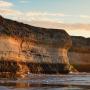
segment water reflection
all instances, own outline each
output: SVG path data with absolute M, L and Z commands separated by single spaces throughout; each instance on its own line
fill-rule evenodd
M 11 89 L 18 90 L 90 90 L 90 74 L 79 74 L 75 75 L 77 74 L 62 75 L 49 75 L 33 74 L 28 74 L 30 75 L 23 77 L 25 78 L 16 78 L 18 79 L 12 78 L 14 79 L 10 78 L 12 79 L 4 78 L 0 78 L 0 90 L 13 90 Z
M 42 90 L 85 90 L 90 89 L 90 86 L 86 86 L 78 85 L 74 86 L 76 85 L 54 85 L 40 84 L 36 84 L 22 83 L 0 83 L 0 86 L 3 86 L 4 89 L 6 86 L 6 90 L 11 89 L 21 90 L 22 89 L 28 89 L 33 90 L 31 89 Z M 1 87 L 0 89 L 1 90 Z

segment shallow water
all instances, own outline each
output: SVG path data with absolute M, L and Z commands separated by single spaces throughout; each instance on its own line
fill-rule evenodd
M 4 78 L 0 78 L 0 90 L 90 90 L 90 73 L 77 73 L 65 75 L 59 75 L 61 74 L 57 75 L 53 75 L 37 74 L 31 74 L 31 73 L 25 76 L 22 76 L 22 78 L 16 78 L 18 79 L 14 78 L 12 79 Z

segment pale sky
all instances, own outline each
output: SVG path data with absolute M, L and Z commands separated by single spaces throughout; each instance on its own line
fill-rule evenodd
M 74 35 L 81 36 L 90 37 L 90 0 L 0 0 L 0 15 L 1 15 L 7 18 L 15 20 L 21 21 L 28 24 L 32 24 L 36 26 L 46 27 L 53 28 L 59 28 L 66 29 L 67 31 L 70 35 Z

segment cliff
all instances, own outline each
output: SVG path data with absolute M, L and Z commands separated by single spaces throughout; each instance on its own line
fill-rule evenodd
M 68 73 L 70 70 L 70 66 L 67 54 L 68 49 L 70 48 L 72 43 L 71 40 L 70 36 L 63 30 L 61 29 L 51 29 L 36 27 L 29 25 L 14 21 L 7 19 L 4 18 L 0 16 L 0 59 L 0 72 L 15 72 L 15 73 L 19 72 L 23 72 L 40 73 Z
M 70 49 L 68 54 L 70 62 L 73 66 L 75 66 L 78 71 L 89 72 L 90 72 L 90 38 L 86 38 L 79 36 L 71 36 L 72 40 L 72 47 Z

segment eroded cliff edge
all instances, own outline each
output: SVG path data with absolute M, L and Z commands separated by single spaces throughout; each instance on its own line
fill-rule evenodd
M 14 21 L 7 19 L 4 18 L 0 16 L 0 72 L 13 72 L 13 71 L 17 73 L 17 71 L 25 72 L 38 73 L 67 73 L 71 70 L 70 69 L 69 65 L 70 66 L 67 54 L 68 50 L 71 46 L 72 42 L 70 37 L 64 30 L 60 29 L 51 29 L 36 27 L 29 25 L 28 25 Z
M 69 56 L 70 64 L 71 64 L 79 71 L 86 72 L 90 72 L 90 38 L 87 38 L 79 36 L 71 36 L 72 40 L 72 46 L 69 51 L 68 56 Z

